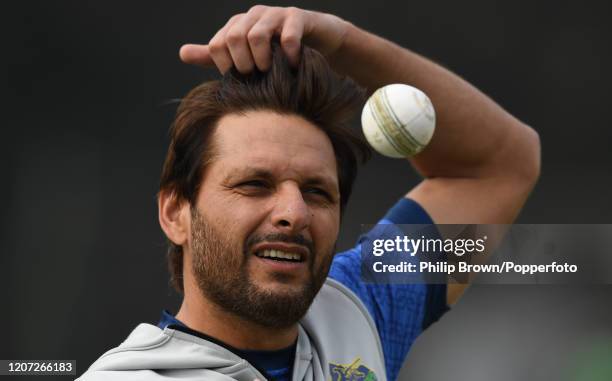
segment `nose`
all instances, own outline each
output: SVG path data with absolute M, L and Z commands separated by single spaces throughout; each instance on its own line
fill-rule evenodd
M 298 185 L 294 183 L 286 183 L 278 188 L 273 209 L 271 213 L 272 224 L 280 231 L 286 234 L 295 234 L 300 232 L 309 227 L 311 220 L 311 211 L 304 199 L 301 191 Z

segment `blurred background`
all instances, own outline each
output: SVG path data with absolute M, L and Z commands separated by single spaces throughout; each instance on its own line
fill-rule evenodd
M 79 376 L 103 352 L 119 344 L 139 322 L 156 322 L 162 309 L 176 310 L 180 299 L 169 287 L 165 259 L 165 241 L 157 221 L 156 192 L 175 107 L 171 102 L 202 81 L 216 77 L 216 73 L 180 64 L 177 51 L 184 42 L 207 42 L 231 15 L 247 10 L 254 3 L 233 1 L 137 2 L 28 1 L 7 3 L 0 14 L 2 125 L 0 160 L 2 212 L 0 216 L 1 322 L 0 359 L 76 359 Z M 518 221 L 525 223 L 612 223 L 612 171 L 610 103 L 612 52 L 609 2 L 500 0 L 407 2 L 371 1 L 307 1 L 282 4 L 331 12 L 433 59 L 460 74 L 540 133 L 543 150 L 542 177 Z M 479 285 L 472 287 L 459 304 L 419 338 L 408 357 L 400 380 L 603 380 L 612 362 L 612 285 Z M 420 180 L 406 161 L 376 157 L 362 170 L 347 212 L 338 246 L 342 249 L 350 247 L 358 236 L 361 224 L 375 223 L 393 203 Z

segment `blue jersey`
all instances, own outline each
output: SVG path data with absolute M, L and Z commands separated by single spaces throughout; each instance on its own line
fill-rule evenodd
M 421 332 L 431 324 L 440 318 L 448 309 L 446 302 L 446 284 L 366 284 L 361 279 L 361 242 L 366 239 L 371 240 L 380 238 L 387 239 L 395 237 L 372 236 L 374 230 L 362 236 L 355 247 L 347 251 L 339 253 L 335 256 L 330 271 L 329 276 L 345 285 L 355 293 L 367 307 L 376 324 L 382 343 L 388 380 L 392 381 L 396 379 L 408 352 L 413 343 Z M 413 200 L 404 198 L 397 202 L 388 212 L 378 224 L 416 224 L 427 225 L 434 223 L 422 207 Z M 375 233 L 392 233 L 387 229 L 375 229 Z
M 421 332 L 448 310 L 446 302 L 446 284 L 431 285 L 421 284 L 367 284 L 361 280 L 361 242 L 365 239 L 384 238 L 394 238 L 381 236 L 374 237 L 373 234 L 385 234 L 386 228 L 375 232 L 371 231 L 360 237 L 356 246 L 347 251 L 336 254 L 331 265 L 329 276 L 352 290 L 364 303 L 376 324 L 382 343 L 386 366 L 387 378 L 391 381 L 396 379 L 408 352 L 413 343 Z M 295 350 L 294 346 L 280 351 L 242 351 L 230 348 L 235 352 L 257 367 L 262 368 L 276 381 L 290 381 Z M 417 224 L 428 225 L 434 222 L 420 205 L 412 200 L 404 198 L 397 202 L 378 224 Z M 165 311 L 158 325 L 162 328 L 172 324 L 185 326 L 181 322 Z

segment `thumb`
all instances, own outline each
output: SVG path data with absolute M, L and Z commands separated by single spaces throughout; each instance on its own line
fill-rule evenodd
M 208 45 L 192 44 L 185 44 L 180 48 L 179 53 L 180 58 L 184 63 L 189 64 L 208 67 L 210 66 L 214 66 L 214 62 L 211 57 L 210 52 Z

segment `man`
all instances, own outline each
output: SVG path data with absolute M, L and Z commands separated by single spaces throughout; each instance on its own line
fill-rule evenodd
M 296 380 L 395 379 L 413 340 L 462 295 L 462 285 L 390 285 L 364 284 L 360 279 L 360 246 L 333 256 L 341 215 L 349 197 L 358 159 L 366 148 L 345 128 L 353 112 L 361 103 L 361 91 L 350 79 L 337 77 L 327 66 L 326 60 L 336 72 L 350 77 L 369 91 L 390 83 L 407 83 L 424 90 L 431 98 L 439 119 L 435 136 L 425 151 L 410 160 L 413 166 L 425 178 L 389 211 L 381 223 L 511 223 L 519 212 L 539 174 L 539 140 L 537 134 L 456 75 L 423 58 L 332 15 L 297 9 L 255 6 L 246 13 L 234 16 L 206 45 L 184 45 L 179 54 L 185 63 L 217 67 L 224 75 L 223 80 L 205 83 L 192 91 L 181 103 L 172 131 L 172 140 L 164 167 L 159 196 L 159 222 L 170 242 L 169 260 L 174 284 L 185 296 L 176 317 L 166 312 L 158 326 L 140 324 L 122 345 L 104 354 L 81 379 L 211 379 L 218 380 L 291 379 Z

